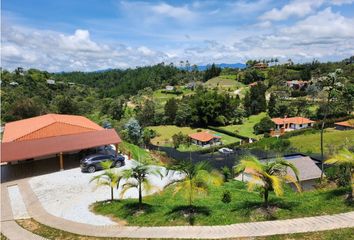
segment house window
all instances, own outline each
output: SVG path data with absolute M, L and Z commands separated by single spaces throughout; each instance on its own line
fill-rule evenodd
M 300 124 L 299 127 L 302 127 L 302 124 Z

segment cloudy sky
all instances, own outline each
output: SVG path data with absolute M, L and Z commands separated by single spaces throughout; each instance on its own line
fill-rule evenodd
M 296 62 L 304 62 L 313 60 L 330 61 L 342 59 L 354 55 L 354 0 L 253 0 L 220 0 L 180 1 L 87 0 L 62 0 L 58 1 L 38 0 L 2 0 L 2 36 L 1 52 L 2 68 L 13 69 L 19 66 L 27 68 L 32 67 L 50 71 L 69 71 L 73 70 L 90 71 L 111 68 L 123 68 L 150 65 L 164 61 L 178 63 L 182 60 L 188 60 L 194 64 L 245 62 L 249 59 L 259 59 L 277 57 L 283 62 L 289 58 Z

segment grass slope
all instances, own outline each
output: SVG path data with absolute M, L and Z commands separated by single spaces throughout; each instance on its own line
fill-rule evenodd
M 354 146 L 354 130 L 342 131 L 337 130 L 333 129 L 326 129 L 324 136 L 324 142 L 325 154 L 329 154 L 332 151 L 341 148 L 346 145 L 349 146 Z M 313 134 L 309 134 L 296 136 L 289 138 L 291 145 L 300 151 L 304 153 L 320 153 L 320 132 Z
M 230 125 L 222 127 L 220 127 L 220 128 L 233 132 L 237 133 L 243 136 L 254 138 L 258 139 L 261 138 L 261 135 L 256 135 L 253 133 L 253 129 L 254 125 L 260 121 L 263 117 L 267 116 L 268 115 L 264 112 L 257 115 L 253 115 L 249 117 L 250 118 L 244 120 L 243 124 L 237 125 Z
M 197 213 L 194 217 L 193 221 L 195 225 L 223 225 L 227 224 L 275 219 L 284 219 L 337 213 L 350 211 L 354 210 L 353 206 L 346 205 L 344 199 L 346 189 L 324 190 L 320 191 L 306 192 L 300 194 L 296 193 L 289 189 L 286 190 L 284 197 L 278 198 L 271 194 L 270 197 L 270 202 L 278 207 L 276 210 L 272 209 L 271 214 L 266 216 L 260 207 L 262 202 L 259 192 L 248 192 L 244 183 L 237 181 L 232 181 L 218 187 L 210 187 L 209 195 L 200 197 L 194 202 Z M 187 207 L 187 199 L 178 193 L 174 195 L 172 185 L 161 193 L 146 197 L 143 200 L 145 204 L 144 211 L 139 211 L 136 200 L 131 199 L 116 201 L 112 203 L 101 202 L 94 204 L 94 211 L 99 214 L 113 216 L 117 218 L 126 220 L 129 225 L 146 226 L 185 225 L 189 224 L 188 217 L 184 214 Z M 230 191 L 232 195 L 232 202 L 227 205 L 221 201 L 222 195 L 226 190 Z
M 173 98 L 180 99 L 185 95 L 192 94 L 193 92 L 193 91 L 188 89 L 184 89 L 180 87 L 181 88 L 178 88 L 179 91 L 183 91 L 183 93 L 178 95 L 170 93 L 163 93 L 162 91 L 166 90 L 164 89 L 155 90 L 153 93 L 153 98 L 159 103 L 163 105 L 168 101 L 166 100 Z
M 181 132 L 184 134 L 187 134 L 196 133 L 198 130 L 207 131 L 213 134 L 217 134 L 222 137 L 221 138 L 223 142 L 223 144 L 228 144 L 238 142 L 240 141 L 240 139 L 224 134 L 220 133 L 207 129 L 200 128 L 180 127 L 173 125 L 164 125 L 160 126 L 155 126 L 149 127 L 147 128 L 152 129 L 157 132 L 157 136 L 150 141 L 155 145 L 164 146 L 173 146 L 172 140 L 172 136 Z M 192 151 L 202 149 L 202 148 L 192 144 L 191 149 Z M 179 146 L 181 147 L 177 150 L 184 151 L 189 151 L 189 148 L 188 148 L 184 146 Z

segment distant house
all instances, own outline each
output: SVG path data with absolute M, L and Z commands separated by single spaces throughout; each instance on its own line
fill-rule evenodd
M 287 81 L 286 84 L 288 87 L 295 89 L 300 89 L 307 85 L 307 82 L 306 81 L 298 80 L 290 80 L 292 81 Z
M 257 69 L 261 69 L 260 70 L 268 68 L 268 65 L 269 64 L 260 62 L 253 65 L 253 67 Z
M 285 160 L 292 163 L 298 169 L 299 175 L 299 181 L 300 185 L 303 190 L 309 190 L 313 189 L 321 175 L 321 171 L 314 160 L 308 156 L 300 155 L 290 155 L 284 157 Z M 236 177 L 237 180 L 244 181 L 248 181 L 251 179 L 250 172 L 251 170 L 246 169 L 244 173 Z M 287 167 L 287 174 L 291 176 L 295 179 L 295 175 L 291 169 Z M 261 160 L 261 162 L 272 161 L 276 159 L 264 159 L 266 160 Z M 293 183 L 289 183 L 292 188 L 296 191 L 296 188 Z
M 272 120 L 275 124 L 276 125 L 275 129 L 283 129 L 286 131 L 288 131 L 312 127 L 315 122 L 307 118 L 301 117 L 292 117 L 290 118 L 272 118 Z
M 338 130 L 350 130 L 354 129 L 354 119 L 351 120 L 340 122 L 335 123 L 335 128 Z
M 198 133 L 189 134 L 189 136 L 191 139 L 193 144 L 195 144 L 204 147 L 208 147 L 212 145 L 216 145 L 221 144 L 221 137 L 214 134 L 212 134 L 208 132 L 196 132 Z
M 55 80 L 51 79 L 48 79 L 46 80 L 47 84 L 54 85 L 55 84 Z
M 20 84 L 17 82 L 13 81 L 9 83 L 11 86 L 18 86 Z
M 169 85 L 164 88 L 168 91 L 172 91 L 176 88 L 173 86 L 172 86 Z
M 192 90 L 196 87 L 196 83 L 194 82 L 189 82 L 189 83 L 185 85 L 186 90 L 187 89 L 191 89 Z

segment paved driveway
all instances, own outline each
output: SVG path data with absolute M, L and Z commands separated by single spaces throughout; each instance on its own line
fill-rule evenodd
M 34 177 L 29 180 L 31 186 L 45 210 L 55 216 L 82 223 L 97 225 L 116 225 L 117 223 L 113 222 L 107 217 L 96 215 L 89 210 L 90 205 L 95 202 L 110 199 L 110 188 L 105 186 L 97 188 L 96 184 L 94 182 L 90 183 L 92 177 L 101 173 L 102 171 L 91 174 L 89 173 L 82 173 L 79 168 L 75 168 L 68 170 L 62 171 Z M 160 177 L 151 176 L 150 180 L 154 185 L 161 189 L 168 183 L 171 181 L 172 176 L 170 175 L 161 179 Z M 130 189 L 125 193 L 124 198 L 138 198 L 138 193 L 136 189 Z M 132 160 L 126 160 L 126 166 L 120 169 L 132 167 L 136 162 Z M 121 186 L 120 189 L 114 191 L 115 198 L 118 198 L 121 190 Z M 165 169 L 161 168 L 163 174 L 165 174 Z M 178 175 L 174 175 L 173 177 L 178 177 Z M 121 184 L 125 184 L 123 180 Z M 144 193 L 146 196 L 148 193 Z

